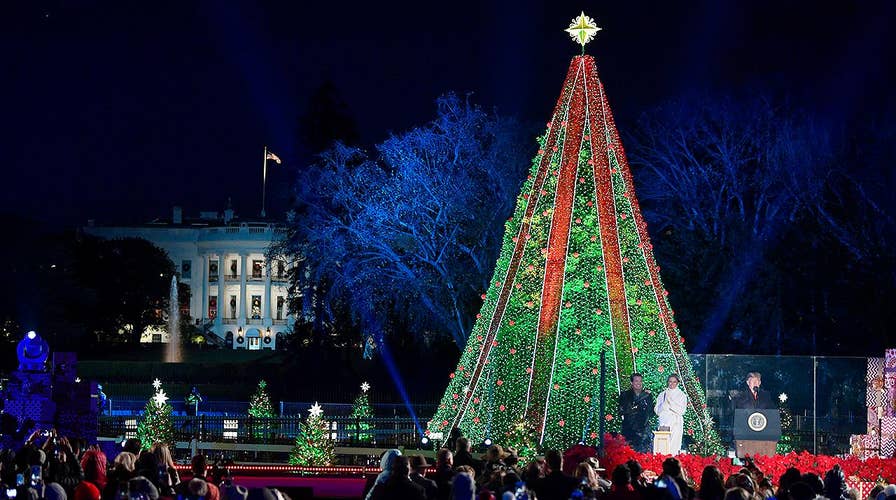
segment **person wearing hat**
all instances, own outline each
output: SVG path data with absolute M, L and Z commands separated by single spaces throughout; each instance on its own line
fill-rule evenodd
M 427 500 L 435 500 L 438 495 L 438 488 L 436 482 L 425 477 L 426 469 L 432 465 L 427 462 L 425 457 L 421 455 L 414 455 L 410 457 L 410 465 L 411 471 L 409 476 L 412 482 L 424 488 Z
M 490 480 L 495 472 L 503 470 L 506 466 L 503 460 L 507 455 L 501 445 L 493 444 L 487 449 L 486 453 L 482 457 L 485 461 L 483 469 L 484 470 L 483 475 L 486 481 Z

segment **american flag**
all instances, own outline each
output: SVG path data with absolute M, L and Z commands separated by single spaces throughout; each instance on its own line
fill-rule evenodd
M 277 164 L 281 164 L 281 160 L 277 155 L 272 152 L 267 152 L 266 160 L 274 160 Z

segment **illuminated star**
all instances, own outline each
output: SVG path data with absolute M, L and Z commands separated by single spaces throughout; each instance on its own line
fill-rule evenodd
M 593 39 L 597 32 L 601 30 L 601 28 L 597 26 L 594 20 L 582 12 L 578 17 L 572 20 L 569 27 L 565 31 L 570 34 L 574 41 L 582 46 L 584 51 L 584 46 Z
M 76 377 L 75 380 L 76 383 L 80 383 L 81 382 L 81 378 L 80 377 Z
M 788 397 L 786 393 L 781 393 L 778 398 L 781 403 L 783 403 L 787 401 Z
M 463 386 L 463 393 L 465 394 L 469 392 L 470 390 L 469 386 L 465 386 L 464 388 Z
M 168 398 L 167 396 L 163 390 L 159 390 L 159 391 L 153 398 L 156 404 L 160 406 L 165 405 Z
M 309 412 L 311 417 L 318 418 L 322 415 L 323 411 L 321 406 L 316 402 L 310 407 Z
M 370 389 L 370 384 L 366 381 L 362 383 L 360 387 L 361 387 L 362 392 L 366 392 L 365 393 Z
M 152 384 L 154 388 L 158 391 L 161 387 L 162 383 L 161 382 L 157 377 L 153 382 Z

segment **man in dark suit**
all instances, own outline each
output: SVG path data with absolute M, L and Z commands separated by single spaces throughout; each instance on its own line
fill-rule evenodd
M 776 408 L 769 393 L 760 389 L 761 383 L 761 373 L 757 372 L 751 372 L 747 374 L 746 387 L 732 400 L 734 409 L 772 409 Z
M 425 477 L 426 469 L 432 465 L 427 463 L 425 457 L 421 455 L 415 455 L 410 457 L 410 465 L 411 469 L 410 478 L 412 482 L 424 488 L 425 493 L 428 500 L 435 500 L 437 497 L 437 492 L 438 490 L 436 482 Z
M 544 477 L 534 482 L 532 486 L 536 493 L 536 497 L 540 500 L 568 500 L 573 492 L 577 487 L 580 481 L 575 478 L 567 475 L 562 472 L 563 458 L 561 453 L 556 450 L 551 450 L 546 454 L 545 459 L 546 464 L 550 472 Z
M 456 449 L 453 458 L 453 464 L 455 468 L 463 465 L 467 465 L 473 468 L 477 476 L 481 473 L 483 466 L 481 461 L 473 457 L 470 444 L 468 438 L 464 437 L 459 437 L 456 442 Z

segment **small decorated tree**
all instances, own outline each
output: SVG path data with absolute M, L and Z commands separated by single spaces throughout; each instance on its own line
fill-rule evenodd
M 525 465 L 534 459 L 538 454 L 538 449 L 537 430 L 534 425 L 530 423 L 524 418 L 516 421 L 506 435 L 505 446 L 516 453 L 519 458 L 520 465 Z
M 369 402 L 368 393 L 370 386 L 367 382 L 361 383 L 361 392 L 358 397 L 354 400 L 351 416 L 353 420 L 350 424 L 349 431 L 352 438 L 361 443 L 372 443 L 373 439 L 372 424 L 371 420 L 373 416 L 372 410 Z
M 264 380 L 260 380 L 255 392 L 250 398 L 250 404 L 248 412 L 250 416 L 262 420 L 250 423 L 250 432 L 253 437 L 258 438 L 265 438 L 271 429 L 271 423 L 266 420 L 276 416 L 271 400 L 266 388 L 267 384 Z
M 781 427 L 781 437 L 776 447 L 777 454 L 785 454 L 793 451 L 796 441 L 793 430 L 793 416 L 787 403 L 788 398 L 786 393 L 781 393 L 778 397 L 778 405 L 780 413 Z
M 161 443 L 173 446 L 175 442 L 173 425 L 171 420 L 172 408 L 167 402 L 168 398 L 161 386 L 160 380 L 155 378 L 153 385 L 155 392 L 153 397 L 147 402 L 142 420 L 137 425 L 137 436 L 140 440 L 142 449 L 149 449 L 156 443 Z
M 260 380 L 255 393 L 250 397 L 250 404 L 248 412 L 250 416 L 261 418 L 271 418 L 276 416 L 271 400 L 266 388 L 267 384 L 264 380 Z
M 311 466 L 326 466 L 332 464 L 334 457 L 334 443 L 330 433 L 329 425 L 323 416 L 323 411 L 320 405 L 316 402 L 309 410 L 310 414 L 305 423 L 301 425 L 297 435 L 295 445 L 290 455 L 289 461 L 290 465 Z

